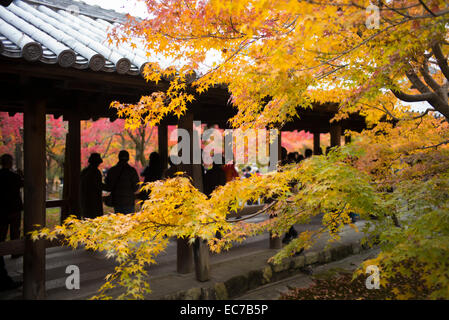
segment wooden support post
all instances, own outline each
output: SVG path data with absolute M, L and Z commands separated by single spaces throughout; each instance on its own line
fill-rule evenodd
M 71 167 L 69 162 L 70 160 L 69 151 L 69 136 L 70 135 L 66 134 L 65 149 L 64 161 L 63 176 L 63 186 L 62 199 L 67 201 L 65 205 L 61 207 L 60 222 L 62 224 L 66 218 L 70 215 L 70 206 L 68 202 L 68 200 L 70 196 L 70 182 L 69 184 L 70 178 L 70 169 Z
M 270 237 L 269 248 L 272 249 L 278 249 L 282 248 L 282 242 L 281 237 L 273 237 L 271 233 L 270 232 Z
M 194 163 L 194 157 L 199 155 L 193 153 L 201 152 L 200 138 L 197 132 L 193 130 L 193 122 L 194 120 L 193 113 L 187 112 L 186 115 L 181 118 L 178 123 L 178 128 L 187 130 L 189 134 L 190 140 L 190 163 L 180 165 L 180 169 L 185 172 L 192 178 L 193 184 L 198 190 L 203 191 L 203 174 L 202 170 L 203 170 L 201 162 L 199 163 Z
M 160 123 L 158 127 L 158 151 L 161 158 L 162 171 L 166 170 L 168 167 L 168 129 L 166 124 L 162 123 Z
M 26 237 L 23 267 L 24 278 L 23 289 L 23 297 L 28 300 L 41 299 L 45 299 L 45 277 L 46 273 L 45 268 L 45 240 L 32 241 L 28 233 L 36 229 L 35 225 L 45 226 L 46 217 L 46 152 L 46 101 L 37 99 L 30 99 L 25 106 L 24 119 L 24 179 L 25 183 L 24 188 L 24 232 Z
M 320 155 L 322 154 L 320 138 L 320 132 L 314 132 L 313 135 L 313 154 L 316 155 Z
M 186 239 L 178 239 L 177 267 L 179 273 L 187 273 L 192 271 L 193 267 L 193 262 L 195 262 L 195 269 L 197 280 L 202 281 L 206 281 L 210 279 L 209 255 L 209 251 L 207 248 L 207 243 L 200 239 L 196 239 L 195 246 L 189 246 Z M 197 132 L 193 130 L 193 114 L 188 112 L 185 116 L 181 118 L 178 124 L 178 128 L 186 129 L 189 133 L 190 141 L 190 163 L 181 165 L 179 170 L 183 171 L 192 178 L 193 184 L 197 189 L 201 191 L 203 190 L 202 173 L 202 167 L 201 163 L 194 163 L 194 152 L 202 152 L 196 148 L 198 148 L 199 137 Z M 194 250 L 196 254 L 192 254 Z
M 273 236 L 270 231 L 269 248 L 272 249 L 278 249 L 282 248 L 282 241 L 280 237 L 273 237 Z M 279 161 L 282 161 L 282 131 L 279 131 L 278 137 L 277 140 L 278 138 L 277 144 L 278 142 L 278 157 Z
M 76 112 L 71 112 L 64 117 L 68 120 L 68 133 L 66 137 L 66 149 L 64 167 L 64 192 L 63 190 L 64 200 L 68 200 L 68 205 L 61 213 L 61 221 L 63 221 L 70 215 L 75 215 L 80 217 L 79 188 L 80 184 L 81 160 L 81 127 L 80 119 Z
M 188 239 L 181 238 L 177 238 L 177 272 L 181 274 L 184 274 L 192 272 L 194 268 L 193 250 L 192 245 L 188 244 Z
M 196 277 L 197 280 L 202 282 L 210 280 L 210 271 L 209 254 L 209 250 L 207 245 L 207 241 L 202 239 L 196 238 L 193 248 L 194 256 L 195 267 Z
M 192 272 L 194 268 L 193 247 L 188 243 L 188 239 L 178 238 L 177 241 L 177 272 L 183 274 Z M 191 120 L 191 126 L 193 126 L 193 119 L 187 119 L 181 118 L 178 123 L 178 128 L 182 128 L 189 131 L 189 122 L 186 120 Z M 182 166 L 181 170 L 186 172 L 190 177 L 192 173 L 187 166 Z
M 345 135 L 345 144 L 347 144 L 351 143 L 351 136 L 349 135 Z
M 337 123 L 332 123 L 330 129 L 330 133 L 331 147 L 340 146 L 341 144 L 341 139 L 342 129 L 341 124 Z
M 80 196 L 79 192 L 80 184 L 81 162 L 81 127 L 80 119 L 74 111 L 69 118 L 69 141 L 68 145 L 69 149 L 70 165 L 70 190 L 69 203 L 71 214 L 76 215 L 80 218 Z
M 15 155 L 16 169 L 22 171 L 23 173 L 23 143 L 16 143 L 15 150 Z M 20 138 L 21 136 L 22 142 L 23 140 L 23 128 L 19 128 Z

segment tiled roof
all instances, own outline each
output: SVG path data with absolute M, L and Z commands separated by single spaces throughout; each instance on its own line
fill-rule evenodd
M 65 0 L 16 0 L 7 7 L 0 6 L 0 54 L 7 57 L 22 58 L 28 61 L 39 61 L 50 64 L 58 64 L 63 67 L 72 67 L 80 69 L 85 69 L 89 68 L 96 71 L 116 72 L 120 74 L 139 75 L 148 59 L 145 52 L 139 48 L 135 49 L 126 44 L 122 44 L 118 47 L 114 44 L 110 45 L 107 40 L 107 34 L 112 28 L 125 21 L 126 17 L 122 14 L 95 6 L 91 6 L 81 2 Z

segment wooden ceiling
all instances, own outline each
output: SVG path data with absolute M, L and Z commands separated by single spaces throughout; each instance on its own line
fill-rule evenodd
M 34 97 L 46 98 L 47 104 L 47 113 L 52 114 L 58 117 L 69 112 L 76 112 L 84 120 L 107 117 L 113 120 L 118 119 L 115 110 L 109 107 L 112 101 L 119 101 L 123 103 L 136 103 L 141 96 L 155 91 L 164 90 L 169 86 L 165 80 L 158 83 L 147 83 L 142 76 L 122 75 L 115 73 L 97 72 L 90 70 L 79 70 L 72 68 L 63 68 L 57 65 L 49 65 L 39 62 L 28 62 L 22 59 L 0 57 L 0 111 L 6 111 L 11 113 L 22 112 L 27 101 Z M 194 114 L 194 119 L 210 124 L 217 124 L 224 129 L 228 127 L 228 119 L 235 115 L 236 109 L 228 104 L 229 94 L 226 88 L 214 88 L 199 96 L 188 107 Z M 312 132 L 329 132 L 330 122 L 338 107 L 334 104 L 316 106 L 313 110 L 299 109 L 299 118 L 286 124 L 282 129 L 286 131 L 299 130 L 304 130 Z M 365 128 L 365 122 L 362 116 L 354 115 L 349 119 L 342 121 L 343 129 L 350 129 L 359 131 Z M 168 116 L 164 123 L 171 124 L 176 124 L 178 119 Z

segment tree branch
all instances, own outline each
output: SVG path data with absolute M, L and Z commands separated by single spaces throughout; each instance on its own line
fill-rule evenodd
M 411 66 L 410 69 L 405 72 L 406 75 L 409 80 L 418 91 L 422 94 L 431 92 L 431 91 L 421 80 L 415 72 Z
M 435 43 L 431 48 L 434 55 L 437 60 L 438 65 L 443 74 L 448 81 L 449 81 L 449 66 L 446 58 L 443 53 L 439 44 L 437 43 Z
M 444 145 L 449 144 L 449 140 L 445 140 L 445 141 L 438 143 L 439 144 L 423 147 L 417 149 L 422 150 L 428 149 L 435 148 L 435 149 L 439 147 L 440 146 Z
M 440 93 L 440 92 L 442 88 L 433 78 L 430 74 L 427 63 L 425 63 L 424 66 L 420 67 L 419 70 L 424 79 L 428 86 L 430 86 L 436 93 Z
M 432 92 L 428 92 L 426 93 L 413 95 L 411 94 L 407 94 L 399 90 L 391 89 L 392 93 L 399 99 L 405 102 L 419 102 L 428 101 L 433 98 L 436 94 Z
M 276 204 L 277 204 L 277 201 L 273 201 L 272 203 L 265 207 L 253 214 L 246 216 L 245 217 L 233 220 L 227 220 L 225 221 L 230 222 L 235 223 L 233 222 L 238 222 L 250 219 L 255 217 L 265 212 Z
M 424 9 L 428 12 L 433 16 L 436 17 L 437 15 L 432 11 L 428 7 L 424 2 L 425 1 L 419 0 L 420 4 L 424 7 Z

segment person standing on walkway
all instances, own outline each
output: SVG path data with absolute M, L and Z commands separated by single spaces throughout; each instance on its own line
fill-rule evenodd
M 225 178 L 226 182 L 229 182 L 234 180 L 235 179 L 239 178 L 239 175 L 236 169 L 235 170 L 235 166 L 234 162 L 230 162 L 232 163 L 225 164 L 222 167 L 223 170 L 225 174 Z M 224 163 L 224 159 L 223 162 Z
M 223 169 L 223 165 L 213 162 L 212 164 L 212 168 L 211 168 L 204 172 L 203 177 L 203 189 L 205 194 L 209 197 L 214 190 L 219 186 L 224 186 L 226 183 L 226 177 L 225 173 Z
M 129 158 L 129 153 L 125 150 L 119 151 L 119 160 L 117 164 L 108 170 L 105 181 L 107 191 L 111 192 L 112 200 L 112 205 L 114 208 L 115 213 L 120 213 L 127 214 L 135 212 L 135 204 L 136 192 L 138 189 L 139 178 L 136 169 L 132 167 L 128 164 Z
M 305 159 L 307 159 L 313 156 L 313 151 L 310 149 L 306 149 L 305 152 Z
M 81 216 L 85 218 L 95 218 L 103 215 L 103 209 L 102 192 L 105 187 L 102 181 L 102 174 L 98 167 L 103 161 L 99 153 L 92 153 L 89 158 L 89 165 L 81 171 L 80 186 L 80 204 Z
M 13 161 L 13 157 L 7 153 L 1 156 L 0 161 L 2 168 L 0 171 L 0 242 L 6 241 L 8 230 L 10 231 L 10 239 L 15 240 L 20 238 L 21 212 L 23 209 L 23 205 L 20 190 L 23 186 L 23 180 L 22 176 L 12 171 Z M 9 276 L 6 269 L 3 256 L 0 256 L 0 291 L 9 290 L 19 287 L 22 283 L 13 281 Z M 13 254 L 13 258 L 18 257 Z
M 294 239 L 298 237 L 298 232 L 292 225 L 285 235 L 282 241 L 284 244 L 288 244 L 290 242 Z M 288 163 L 290 164 L 297 163 L 297 164 L 304 160 L 303 156 L 297 152 L 293 152 L 288 154 Z M 307 149 L 306 151 L 306 155 L 307 157 L 311 157 L 312 153 L 311 154 L 312 150 L 311 149 Z M 293 188 L 295 184 L 294 182 L 291 186 Z
M 149 159 L 149 163 L 148 165 L 141 174 L 141 175 L 144 179 L 145 184 L 146 183 L 152 182 L 163 179 L 162 178 L 162 167 L 161 158 L 158 152 L 152 152 L 150 155 Z M 148 199 L 149 193 L 146 191 L 141 191 L 139 194 L 139 199 L 144 201 Z
M 153 182 L 161 179 L 162 177 L 162 167 L 161 160 L 160 156 L 158 152 L 152 152 L 150 155 L 149 160 L 149 164 L 144 170 L 141 175 L 142 176 L 144 177 L 144 181 L 145 183 L 149 182 Z
M 2 242 L 6 240 L 7 234 L 9 229 L 11 240 L 15 240 L 20 238 L 21 212 L 23 209 L 23 204 L 20 190 L 24 184 L 22 176 L 12 171 L 13 161 L 13 157 L 9 154 L 2 155 L 0 160 L 2 168 L 0 171 L 0 241 Z
M 176 155 L 172 155 L 168 157 L 169 168 L 165 169 L 163 173 L 163 178 L 166 179 L 172 178 L 176 177 L 176 173 L 180 171 L 181 170 L 181 166 L 180 165 L 176 165 L 175 162 L 179 162 L 179 157 Z

